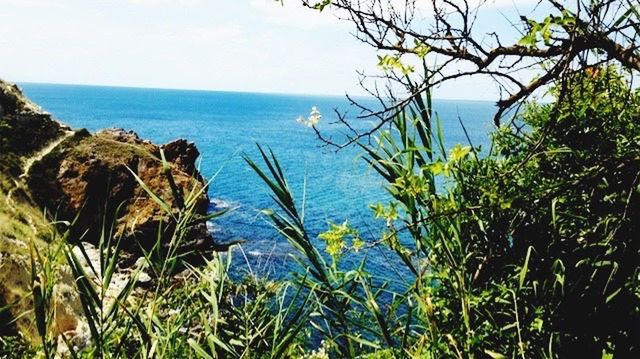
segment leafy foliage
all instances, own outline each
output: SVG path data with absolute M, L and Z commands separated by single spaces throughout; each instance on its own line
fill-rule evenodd
M 518 119 L 518 126 L 503 126 L 494 133 L 492 151 L 480 157 L 480 148 L 458 145 L 446 152 L 437 120 L 433 130 L 430 98 L 415 98 L 412 106 L 393 119 L 392 131 L 381 131 L 375 145 L 361 144 L 369 164 L 387 181 L 387 189 L 394 199 L 389 205 L 373 204 L 374 216 L 385 221 L 387 229 L 380 240 L 368 245 L 388 245 L 414 275 L 405 293 L 393 293 L 391 301 L 381 296 L 388 288 L 367 271 L 366 263 L 344 270 L 326 263 L 308 236 L 277 159 L 262 152 L 270 177 L 249 159 L 250 164 L 274 191 L 276 201 L 286 215 L 267 212 L 276 227 L 306 259 L 299 262 L 307 275 L 296 284 L 315 294 L 317 301 L 315 327 L 338 355 L 354 357 L 355 353 L 388 353 L 383 348 L 396 348 L 401 343 L 402 352 L 391 352 L 390 356 L 463 357 L 600 357 L 604 352 L 627 358 L 639 350 L 636 343 L 640 326 L 638 271 L 640 252 L 633 235 L 639 231 L 633 220 L 640 208 L 637 196 L 640 172 L 639 126 L 640 96 L 616 69 L 601 67 L 579 73 L 559 83 L 551 93 L 558 97 L 550 104 L 531 103 Z M 333 225 L 319 237 L 327 242 L 326 250 L 336 263 L 344 252 L 346 236 L 357 236 L 357 231 L 345 225 Z M 406 242 L 406 232 L 413 241 Z

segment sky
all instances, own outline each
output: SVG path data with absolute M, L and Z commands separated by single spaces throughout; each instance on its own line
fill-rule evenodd
M 0 0 L 0 78 L 14 82 L 32 82 L 144 87 L 303 94 L 360 95 L 364 92 L 359 86 L 357 70 L 372 73 L 378 72 L 376 52 L 353 37 L 353 24 L 337 19 L 329 10 L 321 13 L 304 8 L 295 0 L 285 1 L 284 6 L 272 0 Z M 439 98 L 493 100 L 497 99 L 497 90 L 488 78 L 451 83 L 436 90 L 434 96 Z M 507 27 L 503 14 L 513 8 L 515 2 L 527 4 L 531 0 L 491 0 L 487 11 L 488 27 Z

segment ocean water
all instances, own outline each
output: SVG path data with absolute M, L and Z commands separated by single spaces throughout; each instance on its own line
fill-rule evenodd
M 325 135 L 340 138 L 340 130 L 330 124 L 335 118 L 334 108 L 354 118 L 359 113 L 344 97 L 153 89 L 43 84 L 26 83 L 21 85 L 27 96 L 65 123 L 75 128 L 86 128 L 92 131 L 113 127 L 134 130 L 142 137 L 158 143 L 165 143 L 178 138 L 185 138 L 195 143 L 201 153 L 200 168 L 204 177 L 215 177 L 209 192 L 211 199 L 210 209 L 233 208 L 231 212 L 209 224 L 215 240 L 221 242 L 238 239 L 247 241 L 234 254 L 235 263 L 241 271 L 250 271 L 272 277 L 281 277 L 296 266 L 291 257 L 292 249 L 260 215 L 260 209 L 275 208 L 266 187 L 241 158 L 242 153 L 259 160 L 256 144 L 270 147 L 279 159 L 297 199 L 301 203 L 306 178 L 306 226 L 313 237 L 327 229 L 330 222 L 341 223 L 346 220 L 359 229 L 364 239 L 375 240 L 385 223 L 373 218 L 369 204 L 388 200 L 380 177 L 369 168 L 361 158 L 362 152 L 356 148 L 349 148 L 336 152 L 334 148 L 323 146 L 312 129 L 294 121 L 299 116 L 308 116 L 312 106 L 316 106 L 323 115 L 319 128 Z M 442 123 L 447 146 L 468 142 L 459 121 L 464 124 L 474 145 L 487 144 L 495 105 L 489 102 L 434 100 L 434 107 Z M 370 271 L 402 276 L 402 267 L 394 257 L 382 248 L 375 248 L 366 253 Z M 373 125 L 366 121 L 355 121 L 354 126 L 361 131 Z M 375 106 L 373 101 L 362 98 L 363 102 Z

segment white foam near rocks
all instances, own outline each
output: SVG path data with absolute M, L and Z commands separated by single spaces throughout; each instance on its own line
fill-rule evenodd
M 222 231 L 222 229 L 211 221 L 207 221 L 206 224 L 207 229 L 210 235 L 211 234 L 218 233 Z
M 214 198 L 210 199 L 210 204 L 214 206 L 217 210 L 229 209 L 238 208 L 239 206 L 235 203 L 231 201 L 226 200 L 219 198 Z

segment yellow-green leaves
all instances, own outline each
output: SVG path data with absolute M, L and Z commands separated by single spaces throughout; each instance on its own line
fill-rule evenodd
M 567 11 L 563 11 L 562 16 L 547 16 L 541 23 L 531 19 L 527 20 L 530 28 L 529 32 L 518 42 L 521 46 L 534 47 L 541 39 L 547 47 L 551 44 L 552 37 L 554 30 L 575 24 L 575 17 Z
M 386 55 L 378 56 L 378 62 L 377 66 L 381 69 L 389 72 L 396 71 L 400 71 L 403 75 L 407 75 L 414 72 L 415 68 L 412 66 L 403 64 L 400 58 L 400 55 L 392 55 L 384 54 Z
M 464 146 L 464 147 L 459 144 L 456 144 L 450 153 L 450 161 L 453 162 L 458 162 L 458 161 L 463 159 L 469 154 L 471 150 L 471 146 Z
M 443 175 L 446 177 L 449 177 L 455 163 L 459 162 L 467 157 L 471 151 L 471 146 L 461 146 L 460 144 L 456 144 L 450 152 L 449 159 L 447 162 L 440 160 L 434 162 L 422 167 L 431 172 L 434 176 Z
M 356 252 L 357 252 L 361 249 L 362 249 L 365 243 L 363 240 L 358 237 L 357 237 L 352 240 L 352 249 Z
M 502 354 L 499 353 L 488 349 L 485 349 L 484 351 L 490 358 L 495 359 L 506 359 L 507 357 Z
M 427 191 L 428 187 L 427 179 L 421 175 L 416 175 L 411 173 L 407 173 L 402 176 L 397 178 L 392 185 L 400 194 L 415 197 Z
M 422 42 L 421 42 L 417 40 L 415 42 L 415 46 L 413 50 L 413 51 L 416 55 L 417 56 L 422 59 L 430 52 L 431 48 L 431 47 Z
M 313 7 L 321 12 L 322 11 L 323 11 L 325 7 L 329 6 L 331 4 L 331 0 L 325 0 L 315 3 Z
M 442 174 L 443 174 L 448 177 L 450 174 L 451 167 L 449 163 L 445 163 L 441 161 L 438 161 L 428 165 L 428 169 L 432 172 L 432 174 L 436 176 Z
M 388 207 L 386 207 L 381 203 L 377 203 L 369 206 L 374 212 L 374 216 L 376 219 L 380 218 L 384 218 L 389 222 L 397 220 L 398 216 L 397 208 L 395 203 L 390 203 Z
M 325 251 L 335 259 L 338 259 L 348 246 L 347 241 L 351 240 L 351 248 L 358 250 L 363 247 L 363 243 L 359 236 L 358 231 L 349 225 L 347 220 L 341 224 L 330 223 L 330 229 L 320 234 L 318 237 L 326 242 L 326 247 Z

